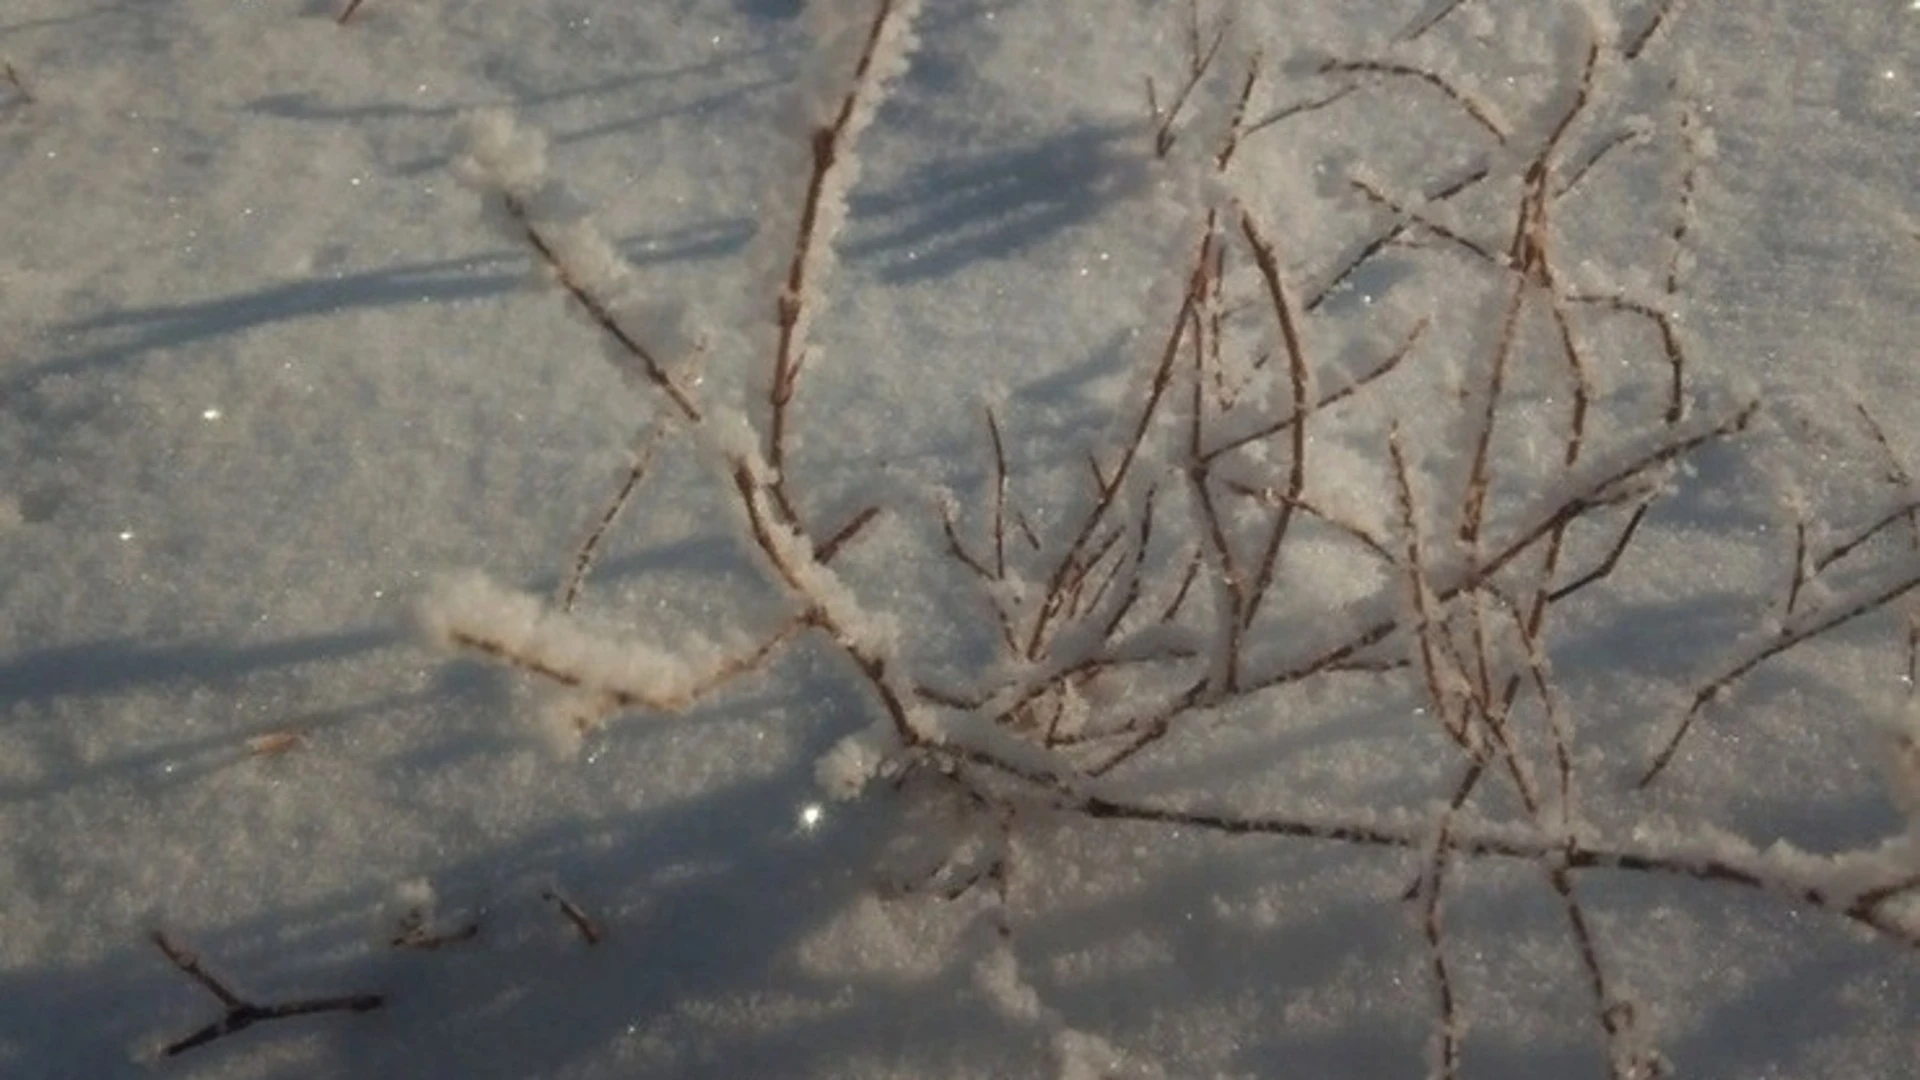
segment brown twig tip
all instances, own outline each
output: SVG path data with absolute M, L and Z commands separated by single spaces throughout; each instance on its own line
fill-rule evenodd
M 35 102 L 36 98 L 27 87 L 12 62 L 0 62 L 0 75 L 13 90 L 19 104 L 31 104 Z
M 227 1009 L 223 1016 L 188 1035 L 165 1045 L 161 1051 L 164 1056 L 175 1056 L 244 1030 L 258 1023 L 328 1012 L 366 1012 L 381 1008 L 386 1001 L 381 994 L 363 994 L 301 999 L 263 1005 L 247 1001 L 206 970 L 195 953 L 177 944 L 162 931 L 154 931 L 150 938 L 171 964 L 217 999 Z
M 605 938 L 601 928 L 582 908 L 569 898 L 554 889 L 543 890 L 542 897 L 555 904 L 563 916 L 574 928 L 588 946 L 595 946 Z
M 823 565 L 832 562 L 839 553 L 862 533 L 882 512 L 878 505 L 869 505 L 856 513 L 839 529 L 815 547 L 814 559 Z
M 645 479 L 665 430 L 664 426 L 656 424 L 648 429 L 635 448 L 618 487 L 603 507 L 594 525 L 576 549 L 572 563 L 560 591 L 559 605 L 562 611 L 572 611 L 584 589 L 586 577 L 593 567 L 600 547 L 609 531 Z
M 1668 22 L 1680 0 L 1659 0 L 1652 8 L 1643 24 L 1622 42 L 1621 54 L 1629 61 L 1636 60 Z
M 288 729 L 263 733 L 248 738 L 245 743 L 249 756 L 257 758 L 278 757 L 302 748 L 306 745 L 306 735 L 298 730 Z
M 336 24 L 344 26 L 355 14 L 363 4 L 364 0 L 348 0 L 348 2 L 336 17 Z

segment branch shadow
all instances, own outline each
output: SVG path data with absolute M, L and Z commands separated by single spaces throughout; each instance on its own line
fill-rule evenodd
M 902 285 L 946 276 L 973 263 L 1014 257 L 1058 233 L 1093 218 L 1101 208 L 1141 182 L 1144 167 L 1138 155 L 1127 152 L 1124 142 L 1138 133 L 1131 125 L 1087 124 L 1020 145 L 983 154 L 947 157 L 920 164 L 887 190 L 855 194 L 850 201 L 854 222 L 843 251 L 851 259 L 871 259 L 881 280 Z
M 131 638 L 113 637 L 16 653 L 0 662 L 0 706 L 60 696 L 105 696 L 159 683 L 190 682 L 214 686 L 230 683 L 260 669 L 335 660 L 384 648 L 402 639 L 401 631 L 387 627 L 361 628 L 242 646 L 225 645 L 206 640 L 159 646 L 146 646 Z
M 795 828 L 794 808 L 814 796 L 809 768 L 790 768 L 643 812 L 592 820 L 560 820 L 443 865 L 422 867 L 452 918 L 478 914 L 483 928 L 475 941 L 429 952 L 389 949 L 392 903 L 376 888 L 352 888 L 308 905 L 274 909 L 221 925 L 188 925 L 176 934 L 239 992 L 259 1002 L 346 993 L 381 993 L 386 1007 L 364 1016 L 327 1016 L 265 1024 L 191 1052 L 178 1066 L 217 1072 L 240 1065 L 258 1076 L 534 1076 L 603 1064 L 611 1046 L 625 1076 L 715 1077 L 838 1074 L 848 1061 L 979 1062 L 979 1036 L 1031 1056 L 1041 1048 L 995 1019 L 970 989 L 967 964 L 944 960 L 916 978 L 814 972 L 798 955 L 803 941 L 870 891 L 859 862 L 889 810 L 879 804 L 828 815 L 815 832 Z M 95 961 L 0 971 L 0 996 L 37 1003 L 32 1011 L 0 1010 L 0 1047 L 14 1048 L 9 1076 L 146 1076 L 153 1050 L 218 1015 L 217 1005 L 159 957 L 142 935 L 132 934 Z M 604 929 L 603 943 L 589 949 L 541 893 L 556 884 Z M 832 733 L 816 725 L 801 740 L 818 751 Z

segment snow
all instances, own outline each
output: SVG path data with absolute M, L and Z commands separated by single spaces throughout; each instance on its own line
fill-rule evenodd
M 1545 243 L 1569 292 L 1622 294 L 1675 320 L 1690 365 L 1688 415 L 1664 427 L 1667 359 L 1647 320 L 1581 308 L 1593 417 L 1578 463 L 1560 469 L 1569 394 L 1544 306 L 1523 313 L 1496 423 L 1483 553 L 1536 526 L 1582 485 L 1623 499 L 1568 530 L 1560 581 L 1597 566 L 1640 497 L 1658 496 L 1615 573 L 1556 607 L 1545 639 L 1473 641 L 1466 613 L 1528 604 L 1541 548 L 1513 560 L 1509 597 L 1453 597 L 1475 566 L 1452 542 L 1467 474 L 1492 337 L 1517 273 L 1413 224 L 1303 321 L 1312 400 L 1366 373 L 1431 319 L 1399 369 L 1307 419 L 1307 502 L 1401 555 L 1387 428 L 1408 446 L 1447 701 L 1540 669 L 1563 713 L 1521 691 L 1508 733 L 1543 790 L 1566 743 L 1578 792 L 1532 819 L 1497 762 L 1447 827 L 1443 936 L 1464 1077 L 1591 1075 L 1656 1052 L 1686 1076 L 1900 1076 L 1918 1053 L 1920 891 L 1844 915 L 1917 866 L 1920 721 L 1906 659 L 1919 538 L 1900 519 L 1827 568 L 1819 558 L 1914 497 L 1920 294 L 1920 6 L 1913 3 L 1404 0 L 1365 5 L 1201 2 L 1234 21 L 1159 162 L 1143 82 L 1164 106 L 1190 69 L 1188 6 L 1123 0 L 678 0 L 367 0 L 341 25 L 335 0 L 9 1 L 0 23 L 0 432 L 0 1076 L 23 1077 L 1420 1076 L 1429 1069 L 1436 1001 L 1417 900 L 1463 755 L 1437 722 L 1413 655 L 1406 570 L 1303 511 L 1239 660 L 1248 698 L 1225 691 L 1232 589 L 1199 580 L 1178 619 L 1156 623 L 1190 554 L 1189 395 L 1215 377 L 1185 348 L 1105 523 L 1116 530 L 1114 592 L 1052 622 L 1042 656 L 1009 655 L 991 612 L 1032 628 L 1066 543 L 1131 441 L 1208 221 L 1233 254 L 1221 371 L 1249 414 L 1208 403 L 1215 444 L 1293 407 L 1287 356 L 1238 234 L 1243 211 L 1274 244 L 1296 304 L 1397 216 L 1353 191 L 1363 177 L 1417 219 L 1507 251 L 1520 175 L 1568 100 L 1576 50 L 1663 24 L 1636 61 L 1607 54 L 1565 157 L 1624 134 L 1556 210 Z M 854 97 L 807 261 L 789 444 L 770 449 L 767 370 L 818 126 Z M 161 1053 L 230 1007 L 162 954 L 159 932 L 250 1004 L 378 993 L 380 1009 L 267 1020 L 172 1057 Z M 652 349 L 701 415 L 674 410 L 646 368 L 558 291 L 499 197 L 521 198 L 579 284 Z M 1245 475 L 1270 500 L 1223 502 L 1227 550 L 1246 568 L 1287 486 L 1288 433 L 1222 457 L 1213 490 Z M 1547 869 L 1568 861 L 1629 1035 L 1608 1042 Z M 990 551 L 994 476 L 983 407 L 1007 437 L 1006 573 L 986 582 L 947 555 L 939 504 L 974 552 Z M 1329 57 L 1442 69 L 1512 135 L 1504 149 L 1430 83 L 1320 73 Z M 1898 593 L 1719 686 L 1657 781 L 1635 785 L 1703 685 L 1782 639 Z M 649 471 L 596 554 L 577 611 L 550 601 L 635 452 Z M 1256 57 L 1251 116 L 1355 89 L 1246 139 L 1222 173 L 1213 154 Z M 1197 685 L 1196 707 L 1109 774 L 1077 771 Z M 1753 400 L 1747 431 L 1621 481 L 1619 470 L 1724 423 Z M 1290 676 L 1385 620 L 1395 627 L 1313 680 Z M 889 11 L 866 82 L 847 80 L 877 12 Z M 817 543 L 870 505 L 880 512 L 830 558 Z M 1499 175 L 1453 198 L 1435 192 L 1476 163 Z M 1812 539 L 1792 611 L 1796 521 Z M 1150 483 L 1154 537 L 1132 562 Z M 913 696 L 959 686 L 974 708 Z M 1676 187 L 1696 177 L 1676 238 Z

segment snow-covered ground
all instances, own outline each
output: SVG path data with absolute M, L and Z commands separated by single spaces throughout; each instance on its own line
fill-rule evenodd
M 1900 782 L 1920 783 L 1907 675 L 1910 595 L 1920 570 L 1903 523 L 1822 559 L 1920 490 L 1920 2 L 1328 1 L 1198 4 L 1203 55 L 1158 161 L 1145 81 L 1169 110 L 1189 70 L 1189 9 L 1159 0 L 925 0 L 909 71 L 840 166 L 859 160 L 798 392 L 786 475 L 818 540 L 870 505 L 880 510 L 827 568 L 784 585 L 729 467 L 763 452 L 711 419 L 690 434 L 457 175 L 463 117 L 497 108 L 545 134 L 548 164 L 632 265 L 641 319 L 716 416 L 734 401 L 766 427 L 769 257 L 792 247 L 755 230 L 792 218 L 816 161 L 795 118 L 796 85 L 883 95 L 814 47 L 798 0 L 9 0 L 0 6 L 0 1074 L 12 1077 L 1462 1076 L 1606 1075 L 1609 1055 L 1656 1045 L 1683 1076 L 1898 1077 L 1920 1056 L 1920 896 L 1870 890 L 1920 869 Z M 1291 538 L 1244 662 L 1255 677 L 1381 616 L 1400 621 L 1359 659 L 1400 669 L 1341 672 L 1183 714 L 1168 737 L 1094 782 L 1074 754 L 940 700 L 1045 676 L 999 653 L 990 597 L 1024 619 L 1045 583 L 1022 526 L 1003 541 L 1028 577 L 986 589 L 952 556 L 940 531 L 943 493 L 967 548 L 991 550 L 994 464 L 985 410 L 1002 426 L 1013 498 L 1043 545 L 1070 541 L 1108 478 L 1170 331 L 1206 341 L 1209 310 L 1246 325 L 1237 377 L 1284 415 L 1296 391 L 1242 221 L 1259 228 L 1303 321 L 1315 394 L 1338 390 L 1430 320 L 1404 364 L 1312 423 L 1299 496 L 1365 524 L 1393 549 L 1376 558 L 1323 522 Z M 1604 556 L 1627 512 L 1660 494 L 1613 575 L 1557 604 L 1534 665 L 1522 640 L 1486 661 L 1523 690 L 1512 728 L 1542 789 L 1555 788 L 1544 699 L 1571 731 L 1575 798 L 1531 813 L 1499 751 L 1459 814 L 1443 813 L 1466 756 L 1439 721 L 1474 695 L 1470 627 L 1512 622 L 1465 574 L 1449 513 L 1468 503 L 1474 409 L 1515 281 L 1526 298 L 1503 393 L 1486 532 L 1552 509 L 1592 463 L 1658 447 L 1758 402 L 1746 431 L 1604 494 L 1622 498 L 1585 514 L 1556 585 Z M 644 640 L 676 675 L 705 645 L 734 650 L 844 584 L 763 667 L 674 715 L 629 709 L 558 755 L 549 682 L 448 648 L 420 627 L 465 618 L 513 635 L 511 603 L 456 576 L 480 570 L 508 588 L 549 596 L 654 424 L 667 424 L 648 478 L 601 547 L 577 618 L 523 629 L 520 651 Z M 1553 195 L 1549 258 L 1562 296 L 1621 295 L 1674 317 L 1687 360 L 1688 418 L 1669 428 L 1669 361 L 1651 320 L 1577 306 L 1594 414 L 1578 466 L 1562 469 L 1568 400 L 1540 280 L 1494 264 L 1506 254 L 1531 159 L 1574 104 L 1588 41 L 1599 71 L 1545 190 Z M 1182 482 L 1186 366 L 1144 445 L 1138 475 L 1164 479 L 1152 559 L 1165 603 L 1184 527 L 1206 568 L 1172 649 L 1219 689 L 1234 588 Z M 1606 1033 L 1551 859 L 1487 857 L 1460 836 L 1753 868 L 1772 889 L 1679 873 L 1569 870 L 1619 1030 Z M 1462 654 L 1423 660 L 1384 436 L 1398 422 L 1426 529 L 1426 601 L 1446 602 Z M 199 954 L 207 972 L 255 1004 L 378 993 L 376 1011 L 275 1019 L 166 1057 L 226 1009 L 154 936 Z M 1091 728 L 1151 708 L 1165 685 L 1107 675 L 1045 700 Z M 1635 786 L 1700 689 L 1858 600 L 1872 610 L 1726 681 L 1646 791 Z M 1246 309 L 1206 309 L 1178 318 L 1208 206 Z M 1223 527 L 1244 554 L 1285 495 L 1291 435 Z M 1413 844 L 1233 834 L 1200 819 L 1365 825 Z M 1223 174 L 1215 168 L 1243 75 L 1258 70 L 1241 128 L 1291 103 L 1331 102 L 1244 136 Z M 1313 284 L 1384 229 L 1414 222 L 1308 317 Z M 884 684 L 929 690 L 891 739 Z M 860 779 L 863 747 L 888 756 L 851 800 L 819 781 Z M 1490 178 L 1457 198 L 1414 204 L 1482 166 Z M 1146 479 L 1117 499 L 1111 522 L 1142 512 Z M 888 653 L 886 680 L 855 663 L 870 642 Z

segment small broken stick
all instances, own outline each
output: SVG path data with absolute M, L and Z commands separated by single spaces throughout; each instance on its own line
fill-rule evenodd
M 259 758 L 280 756 L 305 746 L 306 739 L 304 734 L 296 730 L 279 730 L 256 735 L 245 739 L 245 745 L 249 756 Z
M 588 946 L 598 945 L 604 936 L 602 931 L 586 913 L 574 902 L 554 889 L 548 888 L 543 893 L 543 898 L 555 903 L 561 912 L 579 933 Z

